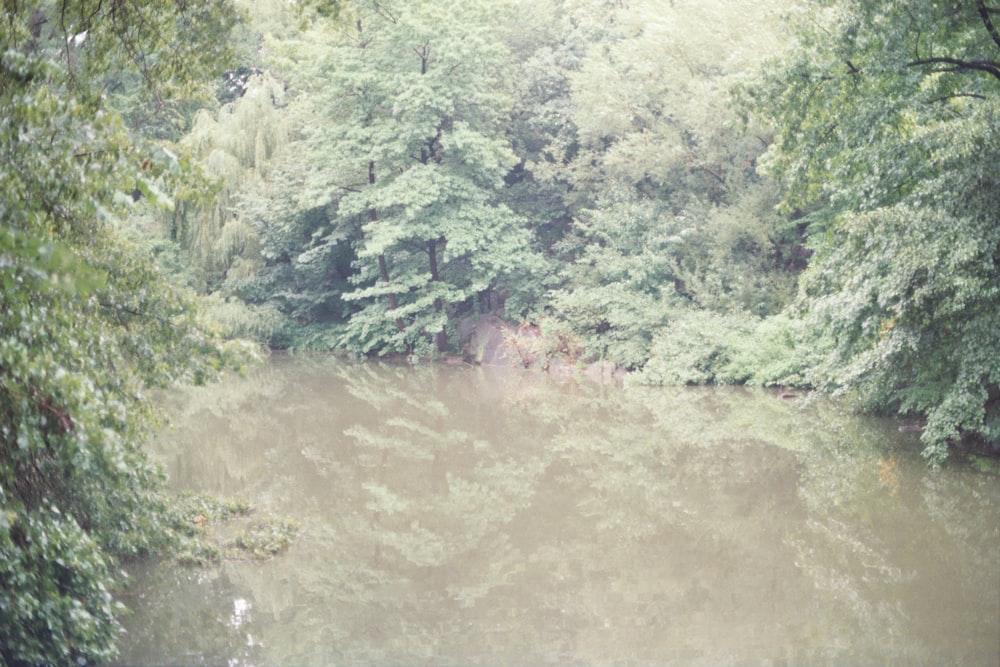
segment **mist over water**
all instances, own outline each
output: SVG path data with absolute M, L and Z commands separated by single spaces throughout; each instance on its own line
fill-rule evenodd
M 1000 665 L 1000 480 L 955 466 L 931 471 L 917 455 L 916 434 L 898 434 L 896 422 L 855 417 L 828 403 L 802 407 L 769 391 L 738 388 L 623 388 L 511 369 L 363 364 L 322 357 L 277 355 L 246 377 L 175 393 L 170 397 L 173 422 L 154 447 L 175 488 L 245 498 L 261 513 L 294 517 L 302 527 L 288 551 L 267 562 L 231 561 L 208 569 L 149 565 L 134 570 L 120 664 L 156 666 L 463 665 Z

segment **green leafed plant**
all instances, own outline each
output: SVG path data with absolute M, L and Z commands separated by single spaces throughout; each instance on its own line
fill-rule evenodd
M 401 3 L 348 2 L 341 9 L 339 32 L 321 25 L 321 37 L 335 46 L 321 55 L 322 93 L 314 97 L 318 117 L 325 125 L 307 141 L 310 153 L 325 161 L 327 199 L 337 206 L 333 229 L 346 231 L 355 255 L 354 289 L 342 297 L 352 306 L 343 345 L 363 353 L 405 352 L 416 355 L 444 350 L 454 344 L 449 329 L 459 314 L 474 311 L 479 296 L 505 288 L 518 289 L 518 278 L 533 272 L 532 240 L 521 221 L 497 196 L 516 160 L 505 136 L 503 123 L 507 84 L 504 74 L 505 50 L 493 33 L 495 21 L 503 15 L 505 4 L 424 1 Z
M 926 456 L 937 463 L 946 456 L 948 443 L 964 438 L 1000 443 L 1000 265 L 1000 139 L 997 134 L 1000 87 L 1000 36 L 996 28 L 997 9 L 984 2 L 931 3 L 868 3 L 850 1 L 807 4 L 799 30 L 799 42 L 746 97 L 778 131 L 764 164 L 787 185 L 785 208 L 807 214 L 814 257 L 804 280 L 803 301 L 813 326 L 827 341 L 828 356 L 816 368 L 815 382 L 831 393 L 853 397 L 868 409 L 922 416 L 927 420 L 922 436 Z
M 30 6 L 6 2 L 0 24 L 0 322 L 0 665 L 89 664 L 114 658 L 118 607 L 113 597 L 121 560 L 157 551 L 170 541 L 160 475 L 141 449 L 155 412 L 146 391 L 178 381 L 202 381 L 231 360 L 195 319 L 187 296 L 168 285 L 143 252 L 119 234 L 119 221 L 133 200 L 127 194 L 137 186 L 152 194 L 165 156 L 140 140 L 136 127 L 127 127 L 115 105 L 119 76 L 145 81 L 148 102 L 184 90 L 226 50 L 217 44 L 201 42 L 207 29 L 227 25 L 233 16 L 226 3 L 107 3 L 84 0 L 66 0 Z

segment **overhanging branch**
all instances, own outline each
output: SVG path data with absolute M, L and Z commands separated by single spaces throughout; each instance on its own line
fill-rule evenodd
M 950 65 L 951 67 L 942 71 L 954 72 L 967 71 L 979 71 L 987 73 L 1000 80 L 1000 63 L 993 61 L 967 61 L 955 58 L 945 57 L 936 57 L 915 60 L 907 63 L 907 67 L 917 67 L 929 65 Z
M 996 45 L 1000 48 L 1000 34 L 992 21 L 990 14 L 995 12 L 995 10 L 986 7 L 984 0 L 978 0 L 977 7 L 981 18 L 988 32 Z

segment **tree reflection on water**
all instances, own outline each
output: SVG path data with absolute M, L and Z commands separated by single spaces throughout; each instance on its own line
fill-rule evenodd
M 816 663 L 997 664 L 1000 617 L 1000 577 L 996 569 L 1000 497 L 996 478 L 958 469 L 930 470 L 908 453 L 908 442 L 890 423 L 853 417 L 826 403 L 800 408 L 765 392 L 736 388 L 627 389 L 504 369 L 359 364 L 324 358 L 277 357 L 248 377 L 174 396 L 175 427 L 163 436 L 158 453 L 177 487 L 244 496 L 263 510 L 298 517 L 303 532 L 288 552 L 264 564 L 229 562 L 209 572 L 152 568 L 137 573 L 123 663 L 267 665 L 388 664 L 699 664 Z

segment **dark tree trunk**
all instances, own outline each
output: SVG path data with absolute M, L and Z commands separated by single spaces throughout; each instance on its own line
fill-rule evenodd
M 427 250 L 429 258 L 431 276 L 431 280 L 436 282 L 441 280 L 437 258 L 438 246 L 438 239 L 432 239 L 428 241 L 428 246 Z M 439 352 L 445 352 L 448 347 L 447 331 L 444 325 L 441 329 L 435 336 L 437 348 Z M 441 313 L 443 309 L 443 303 L 440 298 L 436 298 L 434 302 L 435 312 Z
M 379 254 L 378 261 L 380 279 L 387 284 L 390 283 L 390 278 L 386 258 L 384 254 Z M 396 293 L 391 291 L 388 295 L 388 299 L 391 310 L 395 310 L 399 307 Z M 369 162 L 369 184 L 374 185 L 376 181 L 375 172 L 375 162 Z M 378 212 L 373 206 L 369 210 L 369 219 L 372 223 L 378 220 Z M 405 328 L 404 322 L 401 318 L 397 317 L 395 321 L 398 330 L 402 332 Z

